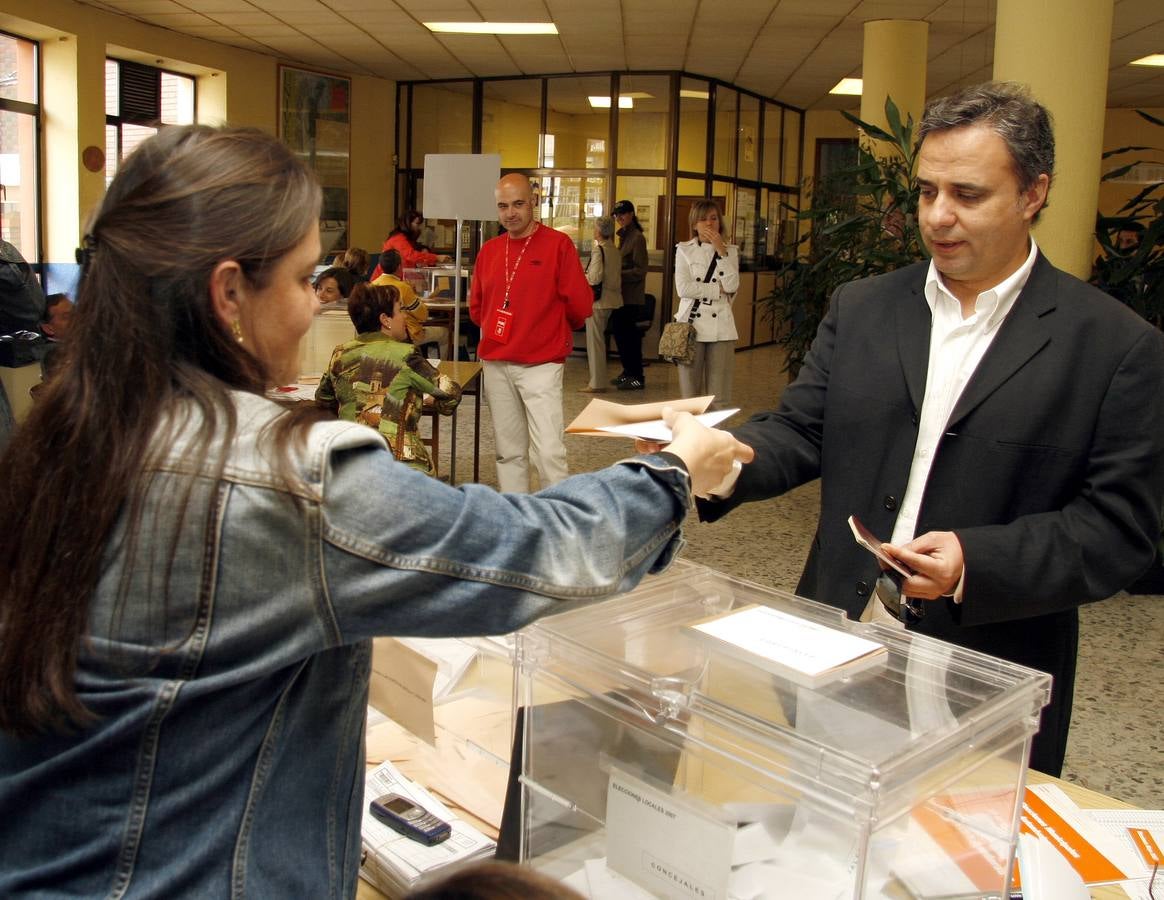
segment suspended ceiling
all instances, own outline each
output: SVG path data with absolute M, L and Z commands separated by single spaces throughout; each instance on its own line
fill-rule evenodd
M 805 109 L 853 108 L 856 100 L 827 93 L 840 78 L 861 76 L 863 22 L 876 19 L 912 19 L 929 21 L 927 96 L 939 96 L 958 86 L 991 78 L 995 0 L 585 0 L 192 0 L 87 0 L 87 4 L 186 34 L 278 57 L 282 61 L 349 74 L 364 74 L 398 81 L 629 70 L 680 70 L 713 77 Z M 1130 67 L 1129 61 L 1164 50 L 1164 2 L 1160 0 L 1115 0 L 1108 88 L 1109 107 L 1164 107 L 1164 68 Z M 422 21 L 482 21 L 555 21 L 560 33 L 554 36 L 433 35 Z

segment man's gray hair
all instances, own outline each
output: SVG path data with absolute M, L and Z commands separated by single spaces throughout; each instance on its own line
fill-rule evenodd
M 1046 108 L 1032 97 L 1026 87 L 1016 83 L 994 81 L 971 86 L 949 96 L 933 101 L 927 105 L 918 128 L 918 147 L 928 134 L 981 123 L 987 125 L 1001 137 L 1007 146 L 1021 190 L 1029 189 L 1042 173 L 1053 179 L 1055 156 L 1054 134 L 1050 115 Z
M 609 216 L 599 216 L 595 222 L 595 226 L 601 236 L 605 241 L 613 238 L 615 231 L 615 224 L 613 218 Z

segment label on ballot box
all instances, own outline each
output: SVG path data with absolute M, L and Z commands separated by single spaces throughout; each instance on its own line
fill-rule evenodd
M 658 896 L 727 900 L 736 827 L 705 815 L 690 805 L 676 802 L 674 797 L 614 767 L 611 772 L 607 796 L 607 866 Z

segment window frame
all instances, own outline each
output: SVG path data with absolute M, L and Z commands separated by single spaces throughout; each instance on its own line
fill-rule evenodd
M 31 192 L 34 218 L 32 253 L 25 247 L 18 248 L 24 257 L 39 275 L 42 271 L 44 256 L 43 181 L 44 155 L 43 124 L 43 60 L 41 42 L 0 28 L 0 36 L 27 44 L 32 48 L 35 91 L 35 101 L 29 101 L 0 98 L 0 111 L 30 116 L 33 121 L 33 139 L 34 145 L 31 155 L 33 162 L 33 187 Z M 0 209 L 0 236 L 2 232 L 2 209 Z
M 114 115 L 107 112 L 105 116 L 105 125 L 116 129 L 115 155 L 112 160 L 107 160 L 106 173 L 106 186 L 107 188 L 124 157 L 124 129 L 126 125 L 143 128 L 152 128 L 155 135 L 161 129 L 181 123 L 165 123 L 161 121 L 162 113 L 162 92 L 159 85 L 158 104 L 153 117 L 145 118 L 126 116 L 118 103 L 118 114 Z M 197 78 L 192 75 L 171 69 L 109 55 L 105 55 L 106 64 L 113 62 L 119 67 L 118 78 L 118 87 L 119 93 L 122 81 L 120 67 L 128 64 L 155 71 L 160 79 L 163 74 L 188 81 L 191 89 L 191 122 L 197 122 Z M 108 97 L 105 105 L 108 109 Z M 108 154 L 109 147 L 107 143 L 106 148 Z

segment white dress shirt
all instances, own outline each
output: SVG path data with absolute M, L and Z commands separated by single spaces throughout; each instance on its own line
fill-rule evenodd
M 907 543 L 916 536 L 917 517 L 937 446 L 944 433 L 951 413 L 963 390 L 984 356 L 1030 275 L 1037 255 L 1036 243 L 1031 239 L 1030 253 L 1022 265 L 1000 284 L 979 294 L 975 302 L 975 312 L 963 319 L 961 303 L 945 286 L 940 274 L 931 260 L 924 289 L 925 297 L 932 314 L 928 368 L 925 393 L 919 420 L 919 429 L 909 477 L 890 542 L 898 545 Z
M 956 403 L 1025 285 L 1037 259 L 1037 246 L 1031 237 L 1029 255 L 1019 268 L 998 285 L 979 294 L 975 302 L 975 312 L 963 319 L 961 303 L 945 286 L 932 259 L 927 274 L 924 292 L 932 317 L 926 388 L 919 420 L 919 429 L 909 477 L 890 542 L 897 545 L 907 543 L 915 537 L 918 513 L 937 447 Z M 886 613 L 874 594 L 860 619 L 900 624 Z M 738 463 L 720 484 L 703 496 L 728 497 L 734 489 L 740 470 Z M 964 570 L 954 592 L 955 602 L 961 602 Z

